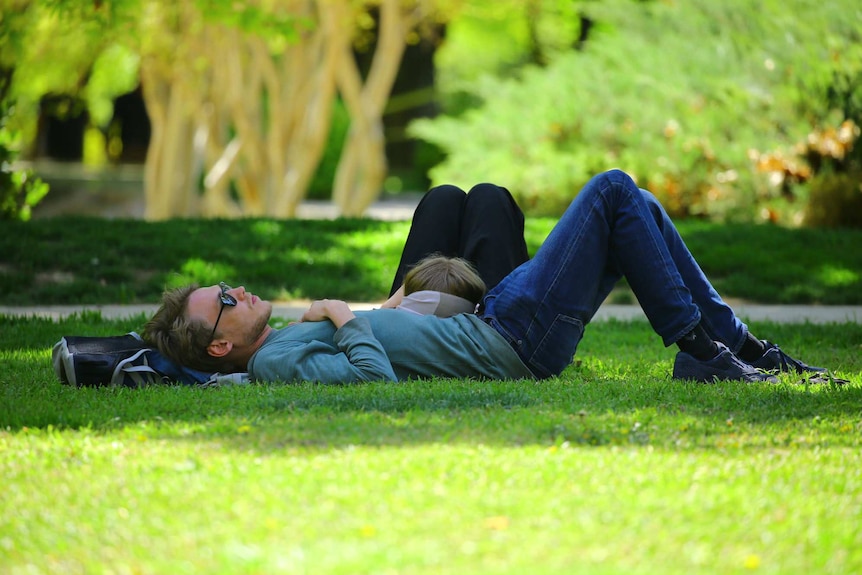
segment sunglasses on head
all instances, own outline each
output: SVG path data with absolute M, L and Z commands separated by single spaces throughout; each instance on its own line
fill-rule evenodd
M 227 293 L 232 288 L 223 281 L 219 283 L 220 292 L 219 299 L 221 304 L 219 313 L 213 328 L 210 339 L 211 340 L 213 339 L 219 322 L 223 312 L 226 306 L 233 307 L 237 305 L 237 301 L 235 297 Z

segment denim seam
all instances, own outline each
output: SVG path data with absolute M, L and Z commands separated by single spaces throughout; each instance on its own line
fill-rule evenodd
M 558 322 L 565 322 L 577 327 L 582 339 L 584 331 L 584 323 L 577 318 L 563 314 L 557 314 L 551 324 L 551 325 L 542 338 L 532 350 L 532 354 L 528 361 L 525 360 L 526 365 L 531 368 L 531 372 L 538 377 L 548 377 L 559 374 L 556 370 L 549 367 L 535 359 L 538 353 L 544 346 L 549 336 L 553 331 Z M 544 374 L 540 375 L 535 373 L 533 366 L 543 369 Z
M 669 336 L 659 334 L 662 338 L 664 344 L 667 348 L 692 330 L 700 322 L 701 313 L 698 307 L 693 301 L 690 291 L 680 276 L 680 284 L 685 287 L 690 295 L 689 302 L 680 296 L 680 292 L 675 292 L 674 296 L 682 306 L 687 306 L 693 308 L 694 312 L 693 316 L 684 327 Z M 618 194 L 624 193 L 628 195 L 629 202 L 637 211 L 638 217 L 645 221 L 653 221 L 650 213 L 644 214 L 644 208 L 649 212 L 649 206 L 643 202 L 626 186 L 621 185 L 617 182 L 612 182 L 612 190 L 615 194 L 615 200 L 618 204 L 621 199 Z M 668 250 L 667 258 L 662 257 L 660 262 L 664 270 L 673 269 L 679 277 L 680 274 L 673 259 Z M 662 256 L 661 246 L 650 236 L 652 250 Z
M 581 225 L 577 232 L 574 240 L 569 242 L 565 252 L 561 258 L 564 261 L 568 259 L 570 253 L 581 240 L 585 232 L 583 231 L 589 226 Z M 562 269 L 557 269 L 554 277 L 544 295 L 543 299 L 539 303 L 539 308 L 543 307 L 549 294 L 554 292 L 562 274 Z M 595 214 L 597 204 L 603 201 L 604 196 L 604 192 L 608 184 L 603 182 L 604 186 L 601 191 L 603 193 L 596 194 L 595 198 L 590 206 L 590 215 Z M 527 327 L 526 332 L 527 335 L 531 334 L 534 330 L 536 318 L 534 315 Z M 585 325 L 593 318 L 575 318 Z

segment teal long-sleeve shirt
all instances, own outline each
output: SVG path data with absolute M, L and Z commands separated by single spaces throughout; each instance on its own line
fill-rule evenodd
M 521 379 L 534 377 L 499 333 L 475 315 L 465 314 L 444 318 L 428 315 L 418 315 L 401 310 L 382 309 L 356 312 L 356 317 L 337 330 L 330 321 L 298 323 L 272 332 L 247 364 L 250 378 L 257 381 L 348 383 L 368 381 L 396 381 L 437 377 L 448 377 L 490 379 Z

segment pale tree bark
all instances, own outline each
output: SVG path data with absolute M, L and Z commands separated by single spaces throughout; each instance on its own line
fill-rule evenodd
M 417 8 L 413 3 L 405 5 L 398 0 L 381 0 L 378 37 L 370 71 L 364 85 L 351 52 L 351 46 L 345 42 L 341 42 L 337 73 L 338 88 L 350 115 L 351 123 L 336 173 L 332 198 L 343 216 L 361 216 L 369 206 L 380 194 L 387 171 L 383 125 L 383 114 L 406 47 L 408 33 L 415 27 Z
M 292 217 L 306 193 L 324 152 L 330 128 L 335 97 L 335 54 L 331 37 L 340 33 L 332 13 L 316 3 L 318 12 L 318 24 L 313 30 L 305 31 L 300 41 L 289 46 L 286 53 L 272 63 L 271 72 L 266 75 L 268 93 L 272 102 L 273 128 L 268 135 L 266 144 L 271 163 L 277 168 L 272 173 L 279 178 L 267 202 L 273 211 L 281 217 Z
M 248 177 L 248 173 L 259 174 L 266 170 L 258 159 L 260 135 L 254 121 L 260 114 L 259 82 L 255 82 L 248 54 L 248 43 L 239 31 L 222 26 L 210 26 L 207 31 L 208 58 L 212 64 L 209 90 L 205 96 L 207 104 L 203 110 L 202 119 L 205 126 L 202 137 L 205 141 L 207 171 L 204 178 L 203 215 L 226 217 L 245 215 L 260 215 L 264 209 L 257 192 L 256 183 Z M 230 183 L 235 183 L 237 198 L 230 196 Z
M 141 71 L 141 83 L 151 125 L 151 139 L 145 164 L 145 217 L 152 220 L 194 216 L 199 213 L 198 198 L 195 192 L 195 183 L 200 173 L 201 165 L 195 151 L 195 135 L 198 130 L 194 109 L 200 98 L 200 77 L 187 64 L 188 60 L 182 57 L 183 53 L 193 53 L 200 49 L 195 33 L 186 33 L 185 28 L 196 18 L 188 3 L 176 5 L 173 12 L 168 13 L 157 8 L 146 11 L 146 25 L 148 29 L 156 31 L 142 50 Z M 182 44 L 177 41 L 180 30 L 184 32 Z M 179 54 L 170 50 L 171 46 L 180 46 Z
M 364 84 L 351 51 L 358 9 L 366 12 L 373 3 L 362 0 L 285 0 L 271 6 L 314 25 L 298 29 L 296 41 L 289 43 L 281 53 L 274 54 L 264 38 L 225 24 L 203 20 L 191 0 L 181 0 L 168 6 L 156 2 L 148 3 L 148 26 L 157 46 L 141 61 L 142 86 L 153 129 L 145 170 L 146 216 L 151 219 L 198 215 L 227 217 L 252 216 L 293 217 L 317 169 L 329 135 L 334 102 L 340 93 L 348 110 L 351 126 L 337 170 L 333 198 L 343 215 L 359 216 L 378 197 L 387 171 L 382 116 L 406 46 L 407 36 L 418 22 L 416 1 L 380 0 L 378 39 L 371 68 Z
M 328 39 L 329 25 L 324 17 L 320 26 L 303 34 L 301 41 L 289 46 L 283 54 L 272 55 L 262 39 L 227 29 L 215 30 L 210 40 L 213 60 L 221 63 L 213 69 L 210 99 L 213 108 L 207 128 L 209 170 L 204 180 L 206 215 L 231 215 L 238 206 L 245 215 L 268 215 L 278 217 L 292 217 L 303 198 L 323 153 L 330 126 L 335 91 L 333 55 Z M 232 203 L 226 194 L 224 183 L 231 180 L 237 185 L 239 201 Z M 229 141 L 225 140 L 226 126 L 232 127 L 235 133 Z
M 151 138 L 145 165 L 145 195 L 146 205 L 145 218 L 150 219 L 163 219 L 174 216 L 190 216 L 196 214 L 195 198 L 187 193 L 193 182 L 193 137 L 195 126 L 187 111 L 187 98 L 183 93 L 182 85 L 165 79 L 158 72 L 144 64 L 142 68 L 142 85 L 151 125 Z

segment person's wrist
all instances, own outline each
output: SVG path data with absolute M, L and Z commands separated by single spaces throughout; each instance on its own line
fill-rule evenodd
M 337 328 L 339 328 L 346 323 L 355 317 L 355 316 L 347 303 L 341 300 L 324 300 L 324 309 L 327 316 Z

